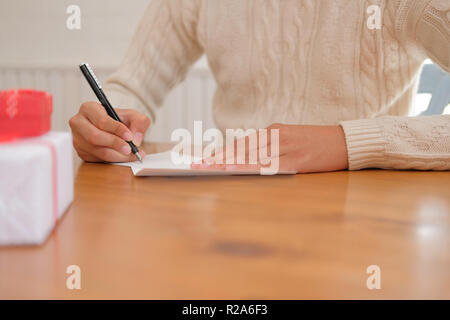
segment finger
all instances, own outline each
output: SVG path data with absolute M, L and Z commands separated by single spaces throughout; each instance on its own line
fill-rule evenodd
M 226 148 L 221 146 L 217 146 L 215 150 L 209 156 L 205 156 L 202 160 L 202 163 L 211 164 L 215 164 L 213 163 L 220 164 L 224 163 L 225 158 Z
M 238 139 L 234 141 L 234 152 L 228 152 L 225 159 L 224 163 L 229 164 L 255 164 L 262 161 L 261 160 L 269 157 L 268 150 L 271 145 L 271 140 L 272 136 L 271 132 L 272 128 L 268 128 L 252 132 L 244 137 Z
M 279 143 L 279 131 L 282 125 L 275 124 L 266 129 L 256 131 L 233 141 L 233 145 L 228 145 L 209 157 L 205 158 L 203 162 L 210 164 L 214 163 L 225 164 L 253 164 L 260 163 L 265 164 L 270 158 L 279 156 L 280 152 L 279 153 L 280 145 L 276 150 L 272 150 L 272 138 L 276 137 Z M 272 132 L 272 130 L 277 130 L 277 132 Z M 271 152 L 269 153 L 269 147 Z
M 243 164 L 248 163 L 248 155 L 251 154 L 248 149 L 257 149 L 257 143 L 250 146 L 249 143 L 250 140 L 248 136 L 237 139 L 235 139 L 231 145 L 227 145 L 226 150 L 225 157 L 225 161 L 222 163 L 229 164 Z M 256 159 L 252 159 L 256 161 Z
M 235 160 L 235 164 L 258 164 L 258 152 L 260 144 L 259 143 L 259 135 L 256 131 L 244 137 L 237 140 L 235 145 L 236 155 L 234 158 Z M 243 151 L 245 153 L 242 155 Z
M 78 121 L 79 121 L 78 125 L 83 129 L 78 131 L 83 140 L 92 145 L 98 147 L 105 147 L 113 149 L 127 156 L 131 153 L 131 149 L 128 143 L 124 140 L 116 136 L 105 131 L 100 130 L 85 118 L 81 117 Z
M 249 172 L 254 173 L 259 173 L 261 169 L 261 165 L 259 164 L 237 164 L 235 165 L 226 165 L 225 171 L 230 171 Z
M 192 169 L 199 169 L 213 171 L 221 170 L 226 171 L 241 171 L 258 172 L 262 174 L 275 174 L 281 171 L 292 172 L 298 172 L 295 166 L 296 162 L 292 155 L 286 154 L 282 156 L 269 156 L 263 160 L 266 161 L 261 161 L 256 164 L 218 164 L 214 163 L 210 164 L 206 163 L 194 164 L 190 165 Z
M 80 109 L 80 113 L 91 122 L 94 126 L 103 131 L 105 131 L 115 135 L 121 138 L 126 141 L 132 141 L 133 137 L 131 132 L 126 125 L 120 122 L 115 120 L 108 115 L 103 107 L 97 103 L 84 103 Z
M 210 164 L 202 163 L 200 164 L 191 164 L 191 168 L 196 170 L 217 171 L 233 171 L 246 172 L 259 173 L 261 166 L 260 164 Z
M 223 171 L 231 171 L 240 172 L 257 173 L 267 175 L 271 175 L 276 174 L 280 172 L 299 172 L 296 168 L 296 163 L 295 158 L 289 155 L 285 155 L 278 158 L 269 158 L 267 163 L 263 165 L 261 163 L 255 164 L 224 164 L 220 165 L 214 164 L 209 165 L 205 163 L 203 164 L 195 164 L 191 165 L 192 169 L 212 171 L 222 170 Z
M 80 152 L 78 152 L 78 156 L 83 160 L 87 162 L 97 163 L 99 162 L 103 162 L 102 160 L 92 155 L 86 153 Z
M 191 165 L 191 169 L 200 170 L 216 171 L 220 170 L 224 170 L 226 169 L 226 165 L 222 164 L 218 164 L 214 163 L 209 164 L 205 162 L 201 163 L 192 163 Z
M 279 157 L 278 164 L 279 168 L 278 171 L 287 172 L 294 172 L 299 173 L 300 171 L 298 168 L 298 160 L 299 160 L 297 156 L 288 153 Z M 273 161 L 273 160 L 274 159 L 270 160 Z
M 226 164 L 241 164 L 250 163 L 250 159 L 253 164 L 257 162 L 257 156 L 253 157 L 256 153 L 258 146 L 257 139 L 257 135 L 252 133 L 252 134 L 246 136 L 238 139 L 234 139 L 233 144 L 230 144 L 224 147 L 218 148 L 218 152 L 213 152 L 211 156 L 205 157 L 204 162 L 211 164 L 211 163 Z
M 111 148 L 101 147 L 93 145 L 86 141 L 83 137 L 76 135 L 74 138 L 74 145 L 78 153 L 82 159 L 86 161 L 97 162 L 129 162 L 137 160 L 135 155 L 131 154 L 125 155 Z M 146 155 L 145 152 L 141 150 L 140 154 L 143 159 Z
M 236 142 L 235 145 L 234 152 L 221 150 L 219 154 L 209 157 L 203 160 L 203 163 L 210 165 L 218 164 L 217 168 L 221 168 L 220 165 L 260 165 L 264 166 L 269 165 L 272 159 L 279 158 L 281 155 L 278 150 L 273 150 L 271 149 L 269 153 L 269 147 L 273 147 L 272 145 L 268 146 L 267 144 L 259 147 L 248 147 L 248 143 L 246 148 L 246 152 L 244 156 L 242 155 L 242 151 L 239 151 L 236 147 Z M 224 157 L 225 153 L 227 155 Z
M 85 161 L 90 162 L 102 162 L 102 160 L 95 156 L 91 154 L 87 151 L 91 146 L 77 131 L 74 131 L 72 137 L 73 135 L 73 145 L 79 157 Z
M 149 117 L 135 110 L 129 109 L 118 109 L 118 113 L 123 122 L 126 124 L 131 131 L 133 135 L 133 142 L 138 146 L 140 146 L 144 138 L 145 134 L 151 123 Z
M 77 138 L 74 134 L 73 136 L 73 144 L 76 151 L 79 157 L 83 160 L 89 162 L 102 162 L 102 160 L 85 151 L 82 147 L 80 142 L 82 138 Z
M 111 163 L 120 162 L 132 162 L 137 161 L 136 155 L 132 154 L 126 156 L 120 153 L 113 149 L 100 147 L 101 148 L 95 148 L 95 149 L 91 151 L 93 155 L 101 159 L 106 162 L 113 162 Z M 143 159 L 146 155 L 144 151 L 140 150 L 139 153 Z

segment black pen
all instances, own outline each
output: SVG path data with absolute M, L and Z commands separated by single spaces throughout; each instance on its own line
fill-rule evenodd
M 92 69 L 87 62 L 79 66 L 81 71 L 97 97 L 109 116 L 117 121 L 122 122 L 112 106 L 108 100 L 105 94 L 102 89 L 102 87 L 99 82 Z M 131 150 L 138 160 L 142 163 L 142 158 L 136 145 L 131 141 L 127 141 L 131 149 Z

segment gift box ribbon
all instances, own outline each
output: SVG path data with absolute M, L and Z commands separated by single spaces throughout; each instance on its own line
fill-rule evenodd
M 56 149 L 52 142 L 44 140 L 42 140 L 38 142 L 38 143 L 45 146 L 50 150 L 51 155 L 52 167 L 51 165 L 52 173 L 52 198 L 53 216 L 54 224 L 55 226 L 58 220 L 58 213 L 59 215 L 58 208 L 58 166 Z

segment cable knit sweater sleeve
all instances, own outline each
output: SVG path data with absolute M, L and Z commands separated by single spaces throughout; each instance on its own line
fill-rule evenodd
M 160 107 L 167 93 L 178 83 L 184 79 L 190 66 L 201 56 L 203 50 L 196 38 L 197 27 L 199 0 L 152 0 L 145 12 L 132 40 L 127 53 L 120 67 L 105 83 L 105 89 L 111 102 L 120 107 L 127 107 L 136 109 L 150 116 L 153 123 L 155 119 L 156 109 Z
M 441 116 L 421 117 L 412 118 L 391 116 L 372 119 L 347 121 L 341 122 L 346 138 L 350 171 L 366 168 L 416 169 L 423 170 L 450 170 L 450 115 L 442 115 Z M 404 44 L 412 54 L 425 54 L 446 71 L 450 73 L 450 0 L 400 0 L 396 20 L 396 35 L 403 40 Z

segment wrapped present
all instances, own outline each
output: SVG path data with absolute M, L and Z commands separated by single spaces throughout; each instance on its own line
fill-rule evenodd
M 14 90 L 0 91 L 0 141 L 9 141 L 17 138 L 37 136 L 44 134 L 50 131 L 52 108 L 52 96 L 46 92 L 26 89 Z
M 70 133 L 52 132 L 38 137 L 23 139 L 0 143 L 0 245 L 39 244 L 44 242 L 58 221 L 67 209 L 73 200 L 73 164 L 72 141 Z

